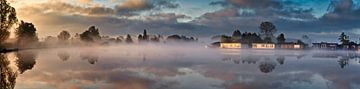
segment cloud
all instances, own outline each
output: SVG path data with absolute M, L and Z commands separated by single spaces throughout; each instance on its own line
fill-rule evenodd
M 356 24 L 360 22 L 360 9 L 356 7 L 356 3 L 350 0 L 340 0 L 331 4 L 331 8 L 322 15 L 313 13 L 319 11 L 318 8 L 303 8 L 303 2 L 275 0 L 226 0 L 215 2 L 211 2 L 210 5 L 218 5 L 222 6 L 220 10 L 206 13 L 198 17 L 192 18 L 181 13 L 176 12 L 168 13 L 165 10 L 177 8 L 181 8 L 178 2 L 174 0 L 126 0 L 112 6 L 93 5 L 87 6 L 81 6 L 64 2 L 57 1 L 25 5 L 20 8 L 17 8 L 18 16 L 24 20 L 35 23 L 40 32 L 39 36 L 55 35 L 61 30 L 69 30 L 73 32 L 81 32 L 86 29 L 91 25 L 99 26 L 103 34 L 110 35 L 115 35 L 129 33 L 138 33 L 145 29 L 149 29 L 151 32 L 165 35 L 174 34 L 187 34 L 195 36 L 204 37 L 221 34 L 230 34 L 234 29 L 239 29 L 243 32 L 247 31 L 254 32 L 258 32 L 259 31 L 258 27 L 261 22 L 270 21 L 274 23 L 277 27 L 279 32 L 285 33 L 293 38 L 297 38 L 304 34 L 310 34 L 310 36 L 319 39 L 337 39 L 322 35 L 318 35 L 318 33 L 337 32 L 348 32 L 353 38 L 357 38 L 356 34 L 351 34 L 353 28 L 360 28 L 360 26 Z M 191 20 L 188 22 L 182 22 L 178 20 L 189 19 Z
M 121 4 L 115 6 L 115 10 L 116 10 L 118 14 L 123 15 L 127 15 L 132 16 L 130 15 L 135 15 L 140 14 L 137 12 L 148 10 L 160 10 L 166 8 L 178 8 L 179 6 L 180 5 L 173 2 L 175 1 L 171 0 L 126 0 L 122 3 L 119 3 Z
M 245 31 L 258 32 L 258 26 L 261 22 L 268 21 L 273 22 L 277 27 L 279 32 L 285 33 L 293 38 L 301 37 L 301 35 L 305 34 L 309 34 L 318 40 L 326 40 L 331 39 L 336 40 L 336 36 L 332 37 L 321 35 L 315 35 L 318 33 L 337 32 L 341 32 L 343 31 L 349 33 L 353 38 L 357 38 L 357 36 L 351 33 L 353 28 L 359 28 L 359 25 L 356 24 L 360 22 L 360 9 L 356 8 L 356 4 L 351 0 L 339 0 L 338 2 L 334 2 L 329 6 L 333 9 L 326 12 L 323 16 L 315 17 L 315 13 L 317 8 L 305 8 L 301 6 L 304 2 L 287 1 L 275 0 L 224 0 L 210 3 L 210 5 L 219 5 L 224 7 L 224 9 L 218 11 L 212 12 L 207 13 L 199 17 L 195 20 L 193 22 L 207 26 L 213 30 L 222 30 L 217 33 L 226 32 L 230 33 L 232 30 L 239 29 Z
M 63 2 L 48 2 L 46 3 L 36 4 L 22 7 L 17 9 L 20 14 L 27 14 L 44 13 L 54 13 L 66 15 L 77 15 L 94 16 L 109 16 L 114 15 L 114 10 L 110 8 L 100 6 L 84 7 L 77 6 L 73 5 Z
M 225 0 L 223 1 L 218 1 L 210 3 L 212 5 L 216 5 L 229 6 L 229 5 L 241 8 L 246 8 L 257 9 L 274 8 L 282 8 L 282 4 L 279 2 L 275 0 Z
M 84 4 L 88 4 L 92 2 L 92 0 L 78 0 L 79 2 Z

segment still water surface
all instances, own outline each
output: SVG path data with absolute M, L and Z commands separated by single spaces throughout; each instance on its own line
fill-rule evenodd
M 76 48 L 43 49 L 39 50 L 29 50 L 4 54 L 0 55 L 2 74 L 1 87 L 7 86 L 10 87 L 14 85 L 15 89 L 360 89 L 360 54 L 356 52 L 315 51 L 300 51 L 292 50 L 288 51 L 282 50 L 245 50 L 223 49 L 208 49 L 198 46 L 188 46 L 179 47 L 150 45 L 148 46 L 124 46 L 102 47 Z M 7 75 L 7 77 L 2 76 Z

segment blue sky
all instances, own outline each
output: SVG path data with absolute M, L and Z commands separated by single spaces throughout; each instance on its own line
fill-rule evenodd
M 258 26 L 261 22 L 268 21 L 273 22 L 278 28 L 278 34 L 283 33 L 289 38 L 299 38 L 303 35 L 308 35 L 316 40 L 323 41 L 329 41 L 336 42 L 337 36 L 341 32 L 346 32 L 355 42 L 360 38 L 360 27 L 358 23 L 360 22 L 360 0 L 8 0 L 17 10 L 18 17 L 22 20 L 34 23 L 38 29 L 38 33 L 41 38 L 50 35 L 55 35 L 64 29 L 74 33 L 80 33 L 85 30 L 92 24 L 100 28 L 102 34 L 112 36 L 123 35 L 129 33 L 134 35 L 141 32 L 144 28 L 155 34 L 161 34 L 165 35 L 176 34 L 181 34 L 202 37 L 209 37 L 221 34 L 228 34 L 237 29 L 243 32 L 259 32 Z

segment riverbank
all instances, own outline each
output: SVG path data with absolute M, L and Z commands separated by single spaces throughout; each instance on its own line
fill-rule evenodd
M 10 52 L 19 51 L 19 49 L 17 48 L 0 48 L 0 53 L 6 53 Z

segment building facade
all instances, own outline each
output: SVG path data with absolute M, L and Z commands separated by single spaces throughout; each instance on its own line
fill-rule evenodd
M 273 43 L 253 43 L 252 46 L 253 49 L 275 49 L 275 44 Z
M 336 43 L 330 43 L 322 42 L 320 43 L 313 43 L 313 48 L 316 49 L 330 50 L 337 50 L 339 45 Z
M 240 43 L 220 43 L 220 48 L 231 49 L 236 49 L 239 48 L 237 49 L 242 48 L 242 44 Z
M 305 44 L 293 43 L 280 43 L 282 44 L 278 44 L 278 48 L 283 49 L 304 49 L 305 48 Z

